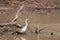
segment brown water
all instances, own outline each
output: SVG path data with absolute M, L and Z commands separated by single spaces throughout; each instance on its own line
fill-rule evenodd
M 21 12 L 23 13 L 19 13 L 19 17 L 17 21 L 17 23 L 18 23 L 23 26 L 25 25 L 24 22 L 25 19 L 29 19 L 28 24 L 29 22 L 29 28 L 27 29 L 29 29 L 34 33 L 36 27 L 38 27 L 38 23 L 39 25 L 40 23 L 39 28 L 45 29 L 43 30 L 42 30 L 40 35 L 39 36 L 35 34 L 26 35 L 14 36 L 9 36 L 9 35 L 6 37 L 11 39 L 9 40 L 25 40 L 23 39 L 28 40 L 58 40 L 56 39 L 60 40 L 59 38 L 60 36 L 59 37 L 60 33 L 60 10 L 52 10 L 52 12 L 48 12 L 41 10 L 39 11 L 38 11 L 32 13 L 30 12 L 26 13 L 28 12 L 25 13 Z M 4 14 L 2 14 L 2 17 L 0 14 L 0 23 L 5 22 L 9 22 L 14 18 L 15 14 L 10 13 L 12 14 L 9 13 L 8 15 Z M 54 32 L 54 36 L 52 38 L 50 34 L 52 32 L 53 32 Z M 4 16 L 3 17 L 3 15 L 4 15 Z M 4 17 L 5 17 L 5 18 L 4 19 Z

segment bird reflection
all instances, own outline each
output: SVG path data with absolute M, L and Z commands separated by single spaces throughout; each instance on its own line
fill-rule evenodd
M 26 38 L 22 37 L 21 36 L 21 40 L 26 40 Z

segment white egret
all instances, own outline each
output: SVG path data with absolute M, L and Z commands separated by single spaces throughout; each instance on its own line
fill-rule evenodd
M 28 25 L 28 19 L 25 19 L 25 26 L 21 29 L 20 33 L 22 33 L 26 32 Z
M 24 28 L 23 26 L 21 30 L 19 27 L 17 31 L 12 33 L 12 34 L 17 33 L 17 34 L 21 34 L 25 33 L 28 27 L 28 19 L 25 19 L 25 24 Z

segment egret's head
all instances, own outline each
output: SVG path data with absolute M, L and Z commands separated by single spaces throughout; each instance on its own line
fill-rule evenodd
M 26 22 L 30 19 L 25 19 L 25 23 Z

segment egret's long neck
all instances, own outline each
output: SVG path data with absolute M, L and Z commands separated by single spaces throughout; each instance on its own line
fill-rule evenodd
M 25 24 L 26 28 L 28 26 L 28 22 L 26 20 L 25 22 L 26 26 Z

